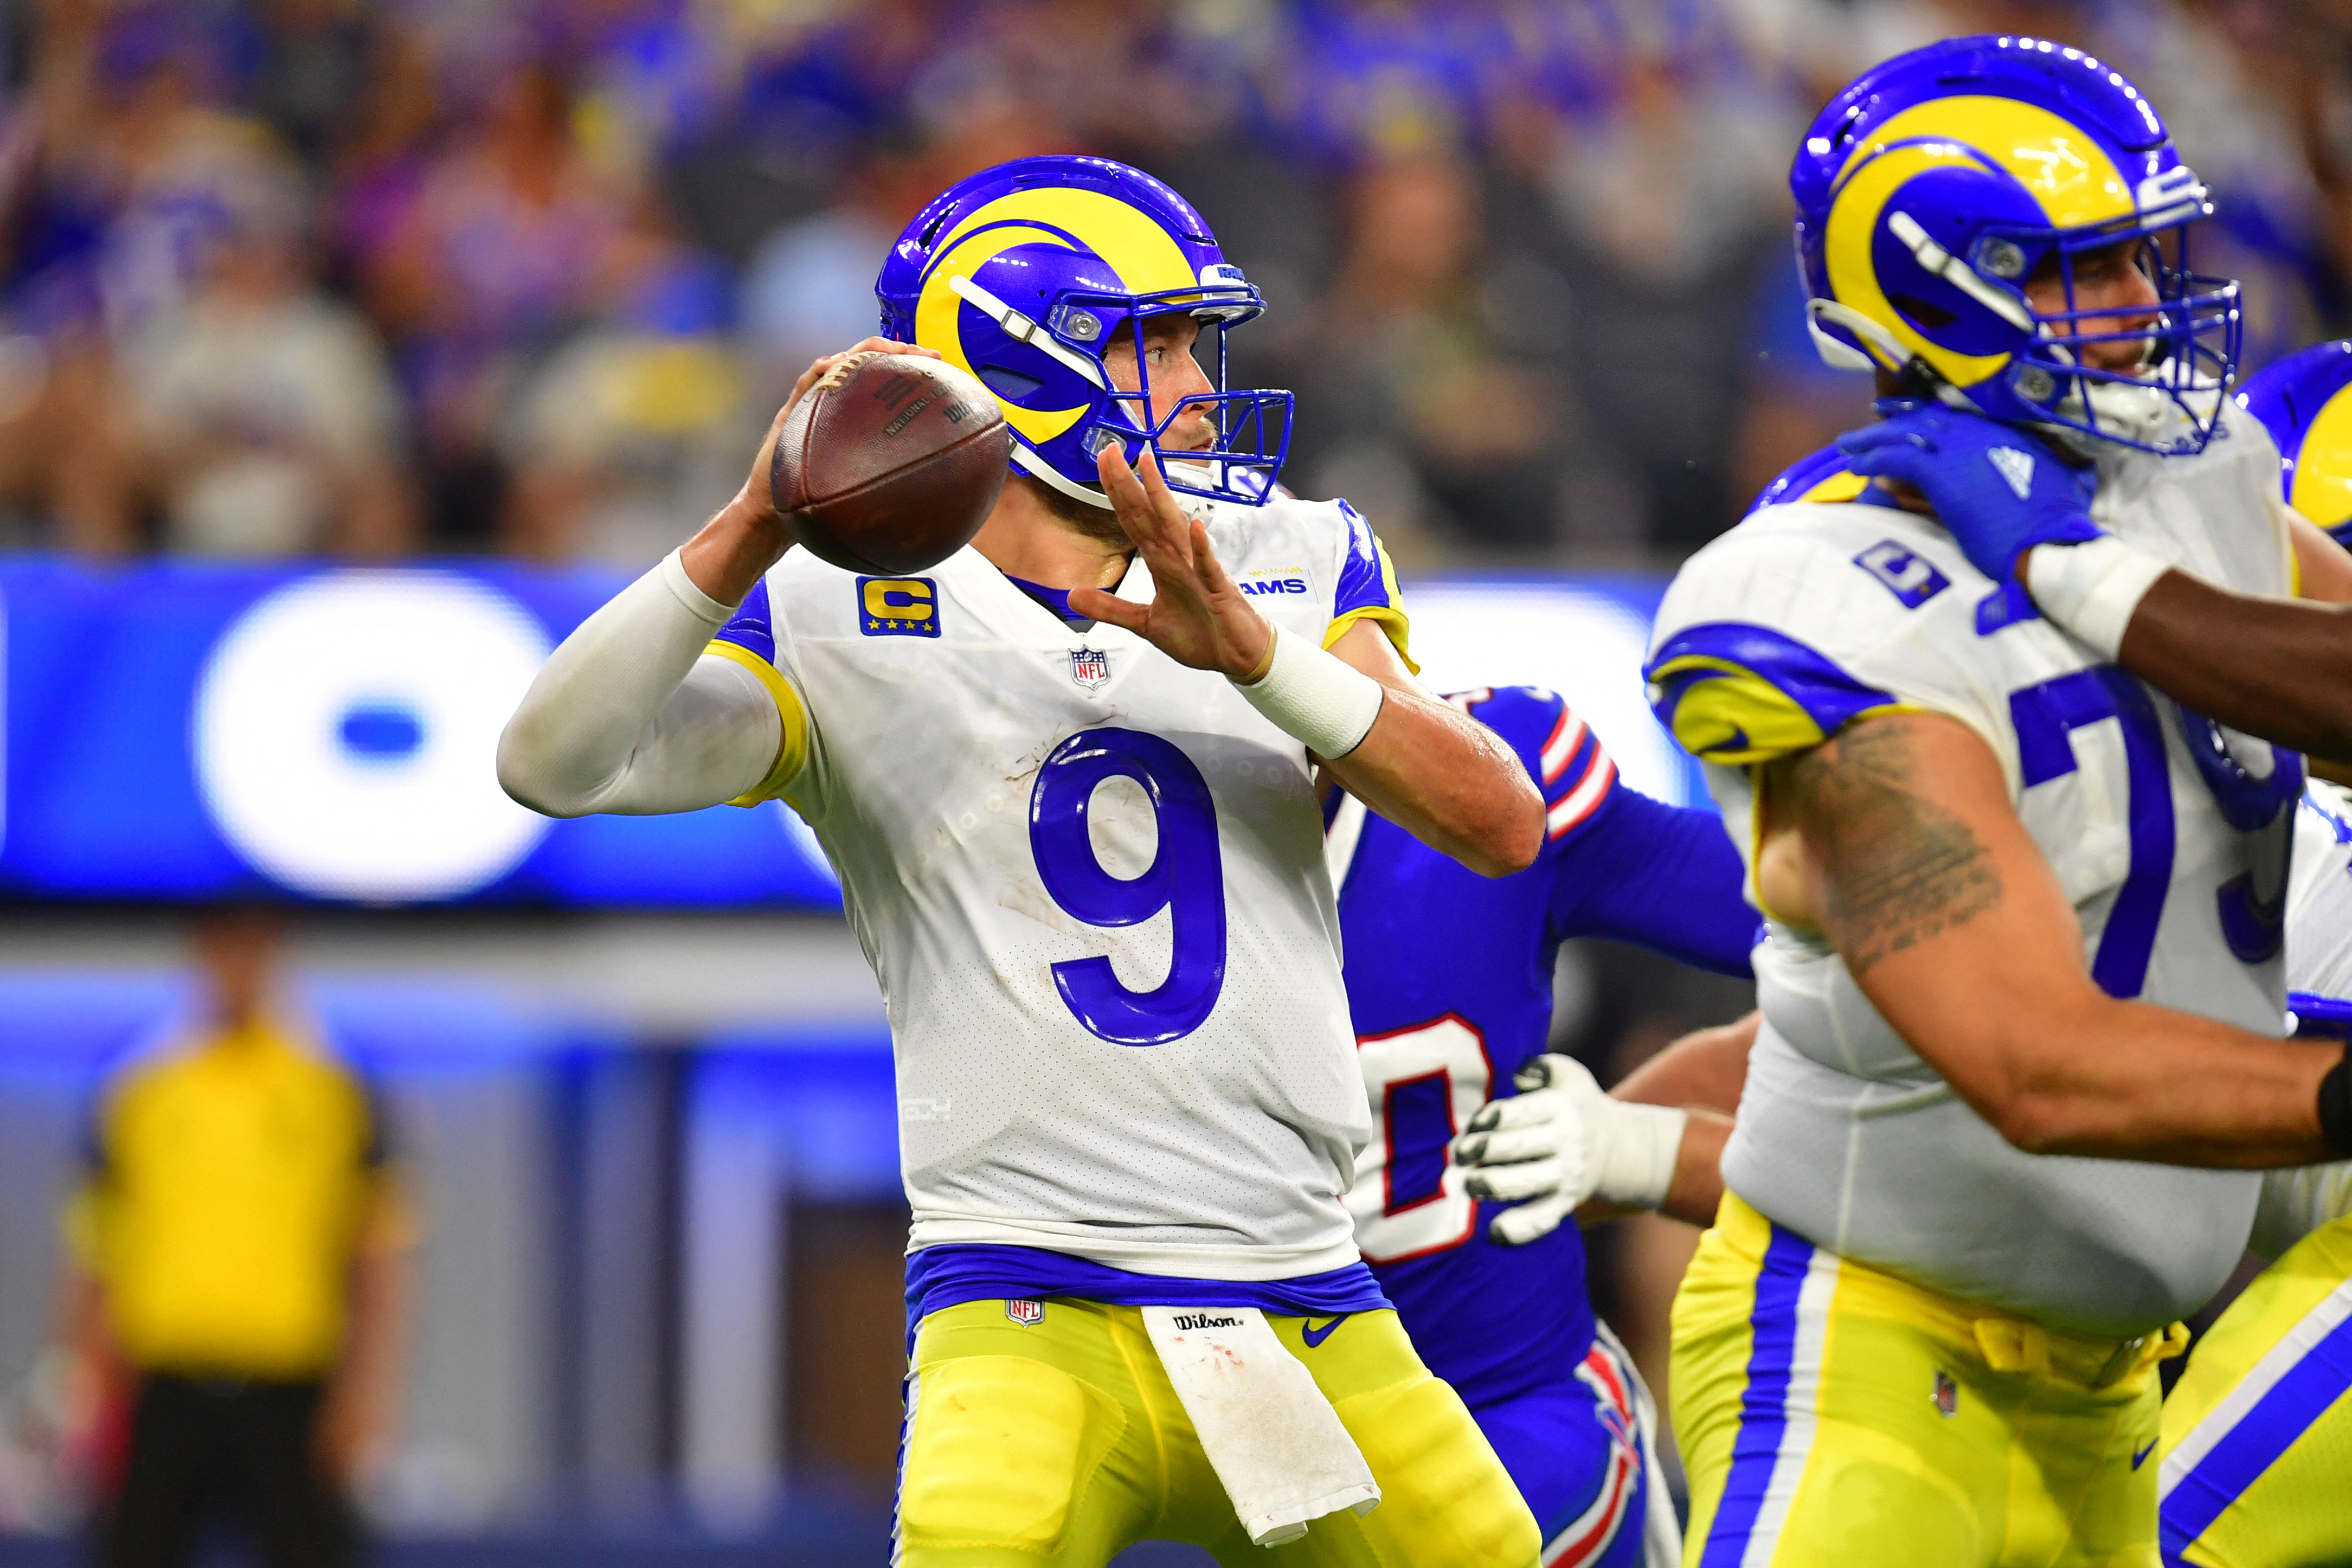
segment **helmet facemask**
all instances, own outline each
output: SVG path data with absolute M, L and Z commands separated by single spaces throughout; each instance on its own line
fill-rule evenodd
M 1140 295 L 1069 290 L 1055 300 L 1045 328 L 1087 358 L 1099 376 L 1105 403 L 1083 439 L 1093 455 L 1116 443 L 1131 467 L 1150 449 L 1170 489 L 1207 500 L 1257 506 L 1268 497 L 1288 449 L 1294 397 L 1291 392 L 1269 389 L 1233 390 L 1230 385 L 1228 332 L 1263 313 L 1263 299 L 1232 269 L 1234 284 L 1210 289 L 1172 289 Z M 1213 335 L 1213 363 L 1203 367 L 1215 391 L 1185 396 L 1154 423 L 1150 360 L 1143 339 L 1148 321 L 1175 313 L 1189 315 L 1198 323 L 1202 339 Z M 1210 447 L 1187 449 L 1162 444 L 1180 420 L 1192 408 L 1205 409 L 1214 437 Z M 1128 391 L 1116 386 L 1102 352 L 1123 332 L 1133 342 L 1136 387 Z
M 2020 236 L 1989 228 L 1973 264 L 1981 275 L 2040 247 L 2054 267 L 2064 304 L 2048 312 L 2025 304 L 2034 332 L 2000 379 L 2005 390 L 2042 422 L 2075 435 L 2168 456 L 2200 451 L 2210 440 L 2235 373 L 2243 331 L 2239 287 L 2234 280 L 2196 273 L 2188 266 L 2189 220 L 2158 228 L 2093 228 L 2057 235 Z M 2077 262 L 2086 255 L 2118 244 L 2132 247 L 2127 261 L 2153 284 L 2158 300 L 2150 307 L 2084 306 L 2078 303 Z M 2137 363 L 2126 369 L 2083 363 L 2084 349 L 2121 342 L 2137 345 Z M 2153 318 L 2140 325 L 2128 322 L 2143 313 Z

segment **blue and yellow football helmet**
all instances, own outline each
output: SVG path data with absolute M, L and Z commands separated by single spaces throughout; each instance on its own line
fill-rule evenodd
M 2236 370 L 2242 325 L 2237 284 L 2187 269 L 2188 227 L 2211 212 L 2205 187 L 2176 154 L 2161 118 L 2119 71 L 2080 51 L 2033 38 L 1988 36 L 1947 40 L 1876 65 L 1832 100 L 1813 122 L 1791 168 L 1797 244 L 1816 344 L 1829 363 L 1852 369 L 1923 370 L 1938 395 L 2007 422 L 2061 429 L 2167 455 L 2200 450 L 2210 437 Z M 2131 243 L 2159 299 L 2152 325 L 2134 331 L 2080 331 L 2115 310 L 2075 309 L 2074 264 L 2086 251 Z M 2073 351 L 2089 342 L 2137 340 L 2144 347 L 2136 372 L 2082 365 Z M 2024 282 L 2053 263 L 2064 285 L 2065 310 L 2041 312 L 2027 300 Z
M 1076 499 L 1108 508 L 1097 477 L 1097 453 L 1116 440 L 1132 463 L 1151 448 L 1171 489 L 1222 500 L 1260 505 L 1271 493 L 1288 445 L 1292 395 L 1286 391 L 1226 389 L 1226 332 L 1263 313 L 1263 297 L 1224 257 L 1202 216 L 1173 189 L 1140 171 L 1104 158 L 1059 155 L 1017 159 L 963 179 L 927 205 L 894 245 L 877 282 L 884 335 L 937 350 L 950 363 L 972 373 L 999 397 L 1014 437 L 1012 466 Z M 1155 424 L 1150 417 L 1149 369 L 1139 353 L 1139 390 L 1116 389 L 1104 365 L 1103 348 L 1151 316 L 1189 314 L 1214 333 L 1213 394 L 1192 396 Z M 1209 451 L 1161 451 L 1159 439 L 1186 406 L 1207 405 L 1219 441 Z
M 2247 380 L 2234 401 L 2266 427 L 2282 454 L 2284 499 L 2298 511 L 2342 542 L 2352 547 L 2352 341 L 2336 341 L 2310 347 L 2268 366 Z

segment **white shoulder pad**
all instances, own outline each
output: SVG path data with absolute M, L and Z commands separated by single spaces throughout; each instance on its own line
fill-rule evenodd
M 1801 503 L 1766 508 L 1692 557 L 1669 588 L 1656 619 L 1646 672 L 1653 706 L 1685 748 L 1706 762 L 1745 765 L 1808 749 L 1867 713 L 1913 708 L 1949 713 L 1992 738 L 2000 726 L 1968 667 L 1987 613 L 2004 614 L 2000 595 L 1935 525 L 1900 510 L 1853 503 Z

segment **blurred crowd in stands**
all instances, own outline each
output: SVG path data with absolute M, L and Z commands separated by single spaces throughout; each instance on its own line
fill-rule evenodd
M 780 395 L 805 362 L 873 330 L 872 280 L 885 246 L 928 195 L 972 169 L 1029 152 L 1097 151 L 1140 163 L 1191 196 L 1273 305 L 1235 343 L 1235 381 L 1299 393 L 1291 487 L 1354 499 L 1407 563 L 1667 562 L 1727 526 L 1778 467 L 1868 416 L 1865 381 L 1820 368 L 1807 342 L 1788 247 L 1785 165 L 1809 116 L 1856 68 L 1952 31 L 2031 31 L 2094 48 L 2147 90 L 2220 204 L 2200 265 L 2247 279 L 2252 364 L 2352 321 L 2352 9 L 2326 0 L 5 0 L 0 16 L 0 544 L 87 552 L 385 557 L 452 551 L 646 563 L 731 492 Z

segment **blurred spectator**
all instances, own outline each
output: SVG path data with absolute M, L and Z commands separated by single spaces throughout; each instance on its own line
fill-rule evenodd
M 243 98 L 257 116 L 274 130 L 310 172 L 322 174 L 326 159 L 342 139 L 352 104 L 362 97 L 375 54 L 376 19 L 355 0 L 256 0 L 245 36 L 237 40 L 247 79 Z
M 1475 170 L 1450 149 L 1433 147 L 1369 167 L 1350 183 L 1347 251 L 1292 370 L 1300 397 L 1300 482 L 1312 493 L 1347 493 L 1404 550 L 1417 530 L 1438 529 L 1458 543 L 1549 548 L 1559 526 L 1561 461 L 1576 433 L 1575 413 L 1551 364 L 1569 310 L 1564 293 L 1526 258 L 1502 257 L 1489 245 Z
M 322 226 L 331 275 L 344 292 L 361 293 L 377 258 L 389 247 L 423 186 L 429 167 L 430 138 L 438 119 L 439 95 L 430 59 L 421 40 L 405 29 L 385 28 L 375 32 L 362 89 L 346 106 L 347 122 L 334 150 L 334 161 L 323 202 Z
M 104 1086 L 92 1120 L 86 1181 L 68 1213 L 69 1258 L 59 1291 L 61 1339 L 96 1381 L 121 1388 L 120 1454 L 98 1489 L 97 1560 L 102 1568 L 163 1568 L 193 1562 L 203 1527 L 226 1518 L 247 1527 L 268 1568 L 330 1568 L 356 1561 L 361 1534 L 350 1491 L 393 1419 L 407 1297 L 408 1233 L 379 1109 L 363 1083 L 282 1020 L 272 995 L 280 931 L 275 918 L 251 910 L 208 916 L 195 931 L 207 1011 L 185 1036 L 124 1066 Z
M 1596 433 L 1638 498 L 1648 541 L 1679 555 L 1727 525 L 1747 498 L 1731 493 L 1730 468 L 1748 322 L 1761 268 L 1788 267 L 1786 166 L 1803 121 L 1796 104 L 1748 77 L 1747 62 L 1722 51 L 1723 39 L 1704 30 L 1677 35 L 1663 11 L 1635 31 L 1598 114 L 1558 121 L 1549 155 L 1534 172 L 1561 237 L 1560 263 L 1579 302 L 1572 374 L 1594 417 Z
M 904 174 L 876 158 L 845 188 L 843 199 L 818 212 L 779 227 L 761 244 L 745 271 L 740 300 L 744 347 L 755 365 L 762 394 L 775 403 L 812 360 L 856 342 L 875 331 L 879 312 L 873 288 L 884 255 L 911 215 L 883 205 L 905 185 Z
M 129 425 L 126 478 L 136 475 L 160 501 L 165 548 L 191 554 L 269 556 L 322 552 L 383 556 L 411 549 L 417 530 L 401 462 L 402 409 L 376 339 L 358 313 L 320 293 L 306 277 L 297 192 L 285 186 L 228 218 L 211 251 L 196 297 L 131 335 L 119 359 Z
M 257 128 L 214 107 L 219 79 L 207 37 L 190 17 L 166 6 L 131 6 L 110 15 L 68 2 L 47 13 L 34 82 L 11 127 L 16 151 L 7 205 L 14 263 L 6 297 L 14 333 L 14 394 L 0 408 L 0 483 L 18 504 L 53 511 L 63 542 L 106 553 L 132 548 L 140 537 L 111 366 L 113 345 L 184 305 L 224 214 L 264 200 L 281 172 Z
M 694 523 L 723 505 L 740 484 L 744 453 L 757 446 L 773 401 L 753 402 L 729 327 L 731 302 L 724 271 L 709 259 L 672 247 L 649 262 L 635 297 L 606 320 L 576 334 L 549 356 L 515 395 L 501 430 L 499 452 L 512 476 L 501 538 L 514 554 L 595 558 L 636 572 L 659 560 Z M 851 335 L 833 341 L 835 350 L 874 331 L 870 283 L 865 316 Z
M 363 264 L 361 283 L 371 312 L 395 344 L 418 416 L 420 444 L 435 508 L 436 532 L 446 543 L 481 545 L 496 531 L 506 479 L 494 445 L 502 406 L 520 383 L 529 360 L 551 349 L 563 331 L 612 295 L 631 202 L 585 158 L 577 137 L 569 87 L 550 65 L 528 58 L 516 65 L 433 163 L 378 253 Z
M 2216 196 L 2197 260 L 2245 281 L 2248 368 L 2352 321 L 2352 20 L 2306 0 L 48 0 L 16 11 L 0 48 L 21 89 L 0 102 L 0 541 L 220 549 L 219 515 L 255 510 L 239 548 L 396 551 L 406 543 L 632 558 L 701 505 L 689 447 L 817 353 L 865 331 L 880 248 L 926 195 L 982 165 L 1033 152 L 1094 151 L 1141 163 L 1191 195 L 1275 309 L 1235 343 L 1238 382 L 1298 381 L 1296 483 L 1365 503 L 1407 556 L 1675 557 L 1727 524 L 1761 478 L 1862 416 L 1864 387 L 1812 366 L 1786 258 L 1788 151 L 1822 99 L 1874 58 L 1955 32 L 2030 30 L 2094 49 L 2141 80 Z M 216 240 L 293 168 L 310 207 L 290 236 L 297 266 L 276 297 L 323 324 L 320 290 L 354 300 L 397 374 L 401 416 L 367 420 L 367 482 L 229 467 L 257 499 L 206 511 L 159 458 L 143 354 L 223 309 Z M 290 350 L 271 353 L 358 387 L 366 353 Z M 640 414 L 613 424 L 614 399 L 648 353 Z M 585 432 L 609 429 L 619 448 L 582 461 Z

